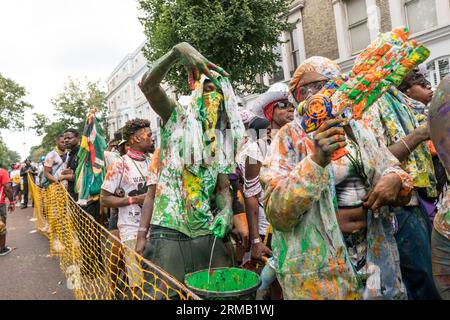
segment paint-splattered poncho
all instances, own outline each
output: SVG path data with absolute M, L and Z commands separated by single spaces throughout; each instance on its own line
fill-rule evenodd
M 313 149 L 313 140 L 301 128 L 297 119 L 282 128 L 275 137 L 261 171 L 261 180 L 265 187 L 265 199 L 266 215 L 274 230 L 272 244 L 276 267 L 277 277 L 282 287 L 285 299 L 405 299 L 406 293 L 401 278 L 397 246 L 393 234 L 390 215 L 384 206 L 376 215 L 369 210 L 367 224 L 367 248 L 366 263 L 368 278 L 365 288 L 353 267 L 336 218 L 336 197 L 333 166 L 321 167 L 311 160 Z M 398 167 L 399 163 L 385 146 L 378 144 L 373 134 L 363 128 L 361 123 L 352 121 L 350 123 L 360 146 L 364 169 L 372 186 L 389 169 L 399 174 L 406 185 L 410 179 L 408 175 Z
M 208 138 L 204 133 L 202 125 L 202 117 L 200 113 L 203 94 L 203 84 L 205 77 L 203 76 L 201 81 L 197 82 L 190 105 L 184 107 L 178 104 L 167 123 L 161 128 L 161 143 L 159 159 L 159 173 L 151 224 L 176 230 L 192 238 L 206 235 L 212 233 L 209 229 L 214 217 L 210 204 L 216 186 L 218 174 L 230 174 L 236 171 L 235 159 L 236 151 L 244 137 L 244 127 L 237 108 L 237 101 L 228 78 L 218 77 L 224 98 L 222 116 L 229 130 L 224 129 L 227 139 L 225 144 L 221 143 L 219 135 L 217 139 L 217 153 L 214 160 L 208 159 L 207 148 L 204 140 Z M 227 214 L 232 215 L 231 209 Z

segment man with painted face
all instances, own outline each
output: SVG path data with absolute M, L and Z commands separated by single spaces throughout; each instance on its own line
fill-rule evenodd
M 136 256 L 126 248 L 134 248 L 136 245 L 136 240 L 140 222 L 141 210 L 148 188 L 147 181 L 151 159 L 149 153 L 153 145 L 152 134 L 149 121 L 142 119 L 134 119 L 127 122 L 123 130 L 123 138 L 127 141 L 128 147 L 127 153 L 113 163 L 108 167 L 106 176 L 102 186 L 101 197 L 101 204 L 105 207 L 119 209 L 117 226 L 119 230 L 120 239 L 124 246 L 125 251 L 124 256 L 128 269 L 128 276 L 129 286 L 136 291 L 141 285 L 140 281 L 142 276 L 139 270 L 139 263 L 135 260 Z
M 194 48 L 187 43 L 180 43 L 153 64 L 152 69 L 142 78 L 141 89 L 151 106 L 162 119 L 160 157 L 160 168 L 157 185 L 150 188 L 143 210 L 136 249 L 149 260 L 160 266 L 182 282 L 186 273 L 208 268 L 211 254 L 213 254 L 212 267 L 225 267 L 231 265 L 231 260 L 225 249 L 225 244 L 222 240 L 230 229 L 233 212 L 228 175 L 235 172 L 235 152 L 244 135 L 244 127 L 237 108 L 237 101 L 227 77 L 227 73 L 206 59 Z M 193 91 L 191 103 L 185 108 L 168 96 L 162 88 L 161 83 L 169 69 L 179 61 L 189 73 L 189 83 Z M 146 236 L 151 224 L 150 234 L 146 244 Z M 214 237 L 218 238 L 213 249 Z
M 434 279 L 442 299 L 450 300 L 450 189 L 450 126 L 450 76 L 446 76 L 441 82 L 431 103 L 429 114 L 430 135 L 434 145 L 436 146 L 437 153 L 445 169 L 447 176 L 447 183 L 445 187 L 438 206 L 438 211 L 434 220 L 434 225 L 431 242 L 432 250 L 432 267 Z

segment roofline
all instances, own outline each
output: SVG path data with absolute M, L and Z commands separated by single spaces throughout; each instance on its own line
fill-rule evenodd
M 125 62 L 136 56 L 142 49 L 145 45 L 147 41 L 148 40 L 144 40 L 132 53 L 128 53 L 120 62 L 115 68 L 113 72 L 106 78 L 106 83 L 107 83 L 112 79 L 113 75 L 119 71 L 121 67 L 125 64 Z

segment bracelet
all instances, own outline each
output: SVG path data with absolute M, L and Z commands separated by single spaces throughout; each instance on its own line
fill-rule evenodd
M 261 243 L 261 239 L 259 238 L 255 238 L 257 239 L 253 239 L 252 242 L 251 240 L 252 244 L 256 244 Z
M 148 232 L 148 228 L 143 227 L 139 227 L 138 230 L 138 232 L 143 232 L 147 233 Z
M 408 145 L 404 140 L 402 137 L 400 140 L 404 145 L 411 155 L 412 152 Z
M 134 202 L 132 197 L 128 197 L 128 204 L 130 205 L 134 204 Z

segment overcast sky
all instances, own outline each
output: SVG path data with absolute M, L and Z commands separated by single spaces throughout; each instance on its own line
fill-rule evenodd
M 70 76 L 75 78 L 104 81 L 126 54 L 133 52 L 145 39 L 143 29 L 138 20 L 137 0 L 0 0 L 0 72 L 4 76 L 11 78 L 25 87 L 29 93 L 26 100 L 34 105 L 34 109 L 26 116 L 26 125 L 32 124 L 32 112 L 39 112 L 50 116 L 54 113 L 49 101 L 59 93 Z M 30 148 L 40 143 L 41 139 L 31 132 L 23 133 L 2 130 L 1 134 L 8 147 L 20 153 L 23 158 L 27 156 Z

